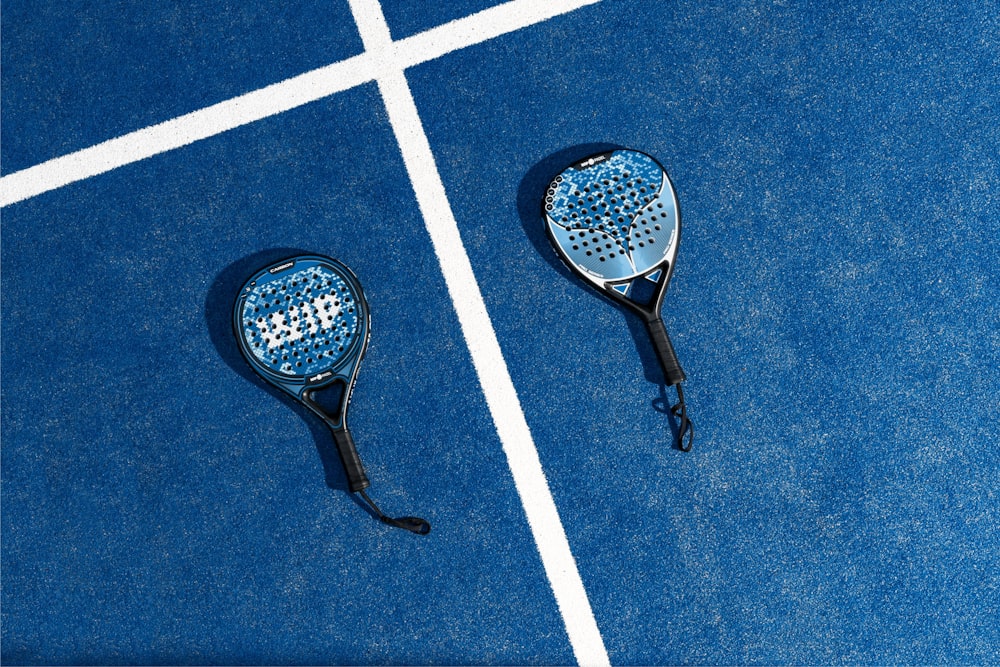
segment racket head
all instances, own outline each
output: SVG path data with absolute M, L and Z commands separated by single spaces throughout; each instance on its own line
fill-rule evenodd
M 673 269 L 680 240 L 680 209 L 675 190 L 665 170 L 657 160 L 648 154 L 630 149 L 617 149 L 591 155 L 568 166 L 550 182 L 541 206 L 547 233 L 561 260 L 575 273 L 610 296 L 642 310 L 658 309 Z M 656 285 L 653 303 L 644 298 L 633 300 L 634 293 L 647 291 L 637 288 L 639 277 Z
M 340 414 L 335 420 L 342 423 L 351 390 L 368 343 L 370 328 L 370 311 L 359 281 L 348 267 L 335 259 L 320 255 L 297 255 L 258 270 L 244 283 L 233 307 L 233 325 L 238 346 L 250 366 L 267 381 L 285 391 L 315 411 L 315 403 L 305 400 L 312 391 L 343 382 Z

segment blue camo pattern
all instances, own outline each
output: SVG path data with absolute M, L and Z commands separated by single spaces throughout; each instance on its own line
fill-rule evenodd
M 546 194 L 545 208 L 551 235 L 567 259 L 588 274 L 604 280 L 619 280 L 634 277 L 658 265 L 667 256 L 676 240 L 677 211 L 669 181 L 660 165 L 648 155 L 634 150 L 618 150 L 602 161 L 601 154 L 569 167 L 553 180 Z
M 266 275 L 253 286 L 244 300 L 241 313 L 244 342 L 256 361 L 266 369 L 290 377 L 311 375 L 333 367 L 347 354 L 358 331 L 359 323 L 357 298 L 348 283 L 329 266 L 318 264 L 272 278 Z

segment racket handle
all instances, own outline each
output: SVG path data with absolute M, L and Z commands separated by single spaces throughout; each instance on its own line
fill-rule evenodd
M 342 463 L 348 481 L 350 492 L 362 491 L 370 486 L 370 482 L 367 477 L 352 436 L 345 426 L 341 428 L 331 429 L 338 454 Z
M 673 386 L 685 381 L 686 377 L 680 365 L 665 326 L 661 318 L 657 317 L 646 320 L 646 326 L 655 350 L 665 378 L 667 386 Z

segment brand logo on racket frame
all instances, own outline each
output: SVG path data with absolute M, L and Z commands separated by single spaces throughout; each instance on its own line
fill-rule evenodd
M 296 262 L 293 260 L 269 269 L 269 273 L 274 274 L 278 273 L 294 266 Z
M 598 154 L 576 164 L 575 167 L 578 170 L 582 170 L 588 168 L 605 161 L 609 158 L 609 154 Z

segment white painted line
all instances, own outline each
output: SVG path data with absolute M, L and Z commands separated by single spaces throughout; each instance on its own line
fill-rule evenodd
M 402 67 L 389 65 L 379 73 L 377 81 L 420 209 L 438 259 L 482 388 L 507 459 L 547 576 L 564 622 L 575 657 L 580 665 L 611 665 L 545 476 L 524 414 L 479 288 Z M 377 0 L 348 0 L 366 48 L 371 53 L 383 53 L 392 47 L 390 32 Z
M 463 243 L 404 74 L 400 70 L 379 78 L 378 82 L 422 214 L 436 253 L 483 391 L 501 442 L 547 575 L 561 613 L 578 663 L 582 665 L 610 665 L 609 659 L 538 456 L 536 448 Z
M 265 118 L 373 80 L 375 76 L 374 58 L 364 53 L 350 58 L 152 126 L 147 127 L 14 173 L 0 179 L 0 206 L 6 206 L 52 190 Z
M 455 51 L 534 24 L 598 1 L 594 0 L 513 0 L 506 3 L 395 42 L 383 39 L 376 45 L 366 45 L 367 52 L 271 85 L 243 95 L 36 165 L 0 178 L 0 208 L 137 161 L 163 153 L 374 80 L 378 73 L 390 66 L 399 69 L 413 66 Z
M 596 0 L 514 0 L 400 40 L 393 44 L 394 57 L 397 64 L 404 69 L 442 56 L 450 53 L 550 19 L 600 1 Z

